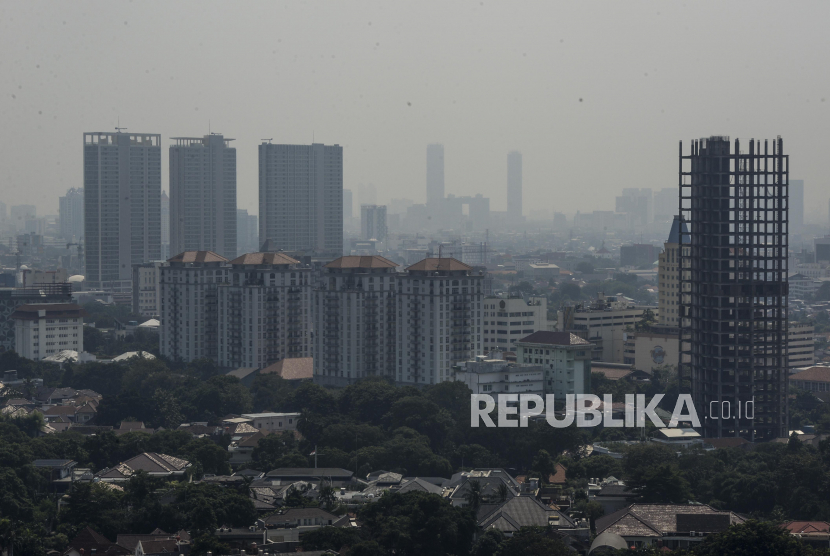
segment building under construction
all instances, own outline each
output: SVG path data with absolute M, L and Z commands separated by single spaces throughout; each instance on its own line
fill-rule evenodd
M 692 142 L 690 154 L 684 155 L 681 141 L 679 161 L 679 208 L 681 217 L 689 227 L 689 235 L 681 234 L 680 275 L 681 304 L 679 369 L 681 378 L 690 389 L 705 437 L 743 436 L 752 442 L 787 436 L 787 373 L 788 295 L 787 272 L 788 231 L 788 156 L 783 154 L 783 143 L 780 137 L 770 143 L 750 140 L 746 151 L 736 139 L 733 148 L 728 137 L 712 137 Z

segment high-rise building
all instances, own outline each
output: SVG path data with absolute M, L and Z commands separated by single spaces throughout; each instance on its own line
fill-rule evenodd
M 678 208 L 677 197 L 678 193 L 676 188 L 663 188 L 653 193 L 654 221 L 667 221 L 672 219 L 676 215 Z
M 521 222 L 523 216 L 522 185 L 522 156 L 520 152 L 512 151 L 507 154 L 507 214 L 509 222 L 517 224 Z
M 788 203 L 789 213 L 789 229 L 791 233 L 799 233 L 804 228 L 804 180 L 789 180 L 789 199 Z
M 650 224 L 654 219 L 654 211 L 652 190 L 649 188 L 624 188 L 622 196 L 616 197 L 616 204 L 615 208 L 617 213 L 625 213 L 628 218 L 628 227 L 644 226 Z
M 83 237 L 84 223 L 84 197 L 82 188 L 72 188 L 68 190 L 66 195 L 59 198 L 59 220 L 61 237 L 71 242 L 78 242 Z
M 311 325 L 310 310 L 311 272 L 309 268 L 302 268 L 298 261 L 282 253 L 248 253 L 229 262 L 230 269 L 227 282 L 218 286 L 218 363 L 220 367 L 233 369 L 243 367 L 263 368 L 282 359 L 310 357 Z
M 236 177 L 236 149 L 229 146 L 231 141 L 218 134 L 210 134 L 201 138 L 181 137 L 171 138 L 176 143 L 169 147 L 170 205 L 170 252 L 176 254 L 186 251 L 211 251 L 229 259 L 235 257 L 237 248 Z
M 158 317 L 161 313 L 160 309 L 161 305 L 160 278 L 161 268 L 165 263 L 160 261 L 146 263 L 133 265 L 132 294 L 132 312 L 147 317 Z
M 347 385 L 360 378 L 376 375 L 395 379 L 396 355 L 396 304 L 398 285 L 395 263 L 379 256 L 343 256 L 325 265 L 321 278 L 314 289 L 312 306 L 314 329 L 314 381 L 328 385 Z
M 84 134 L 84 230 L 86 281 L 89 287 L 130 292 L 133 265 L 161 259 L 161 158 L 160 135 L 148 134 L 93 132 Z
M 283 145 L 263 143 L 259 147 L 259 241 L 264 243 L 269 240 L 275 249 L 306 252 L 321 255 L 340 256 L 343 249 L 343 150 L 339 145 L 327 146 L 322 144 L 302 145 Z
M 382 242 L 386 241 L 388 232 L 387 223 L 387 207 L 384 205 L 361 205 L 361 239 L 365 240 L 369 240 L 373 239 Z
M 72 289 L 71 284 L 65 283 L 39 283 L 33 286 L 20 288 L 8 287 L 0 288 L 0 352 L 14 350 L 16 345 L 14 321 L 9 317 L 19 306 L 29 304 L 46 304 L 55 303 L 59 304 L 72 303 Z
M 162 191 L 161 202 L 161 247 L 162 253 L 161 260 L 166 260 L 170 258 L 170 200 L 166 191 Z
M 659 292 L 658 307 L 658 322 L 661 326 L 672 327 L 678 327 L 680 310 L 680 281 L 679 274 L 680 256 L 679 252 L 681 227 L 684 234 L 688 231 L 686 224 L 681 222 L 679 217 L 675 216 L 672 225 L 669 236 L 658 259 L 658 288 Z M 689 245 L 689 239 L 687 235 L 684 239 L 684 244 Z M 685 247 L 687 252 L 690 247 Z
M 218 359 L 217 329 L 219 320 L 218 309 L 218 286 L 228 279 L 229 270 L 226 258 L 209 251 L 186 251 L 176 255 L 160 268 L 159 286 L 160 304 L 160 353 L 169 359 L 187 362 L 201 358 Z
M 729 137 L 713 137 L 692 142 L 690 154 L 684 154 L 681 142 L 679 175 L 681 218 L 688 224 L 688 251 L 680 233 L 681 304 L 679 369 L 681 381 L 688 381 L 704 437 L 742 436 L 753 442 L 787 436 L 788 334 L 788 216 L 789 162 L 780 136 L 771 145 L 752 140 L 742 149 L 737 139 L 732 150 Z
M 343 210 L 344 220 L 353 218 L 353 195 L 351 189 L 343 189 Z
M 544 392 L 562 399 L 569 394 L 583 394 L 591 392 L 591 353 L 594 346 L 589 342 L 573 333 L 565 332 L 539 331 L 519 339 L 515 346 L 517 363 L 541 365 L 544 372 Z
M 428 144 L 427 149 L 426 180 L 426 192 L 428 205 L 440 202 L 445 196 L 444 159 L 444 148 L 442 144 Z
M 237 209 L 237 252 L 241 254 L 259 252 L 258 229 L 258 219 L 257 215 L 250 215 L 246 209 Z
M 411 266 L 399 277 L 397 334 L 397 382 L 404 384 L 432 384 L 452 379 L 452 367 L 482 353 L 481 336 L 483 289 L 483 274 L 456 259 L 442 258 L 427 258 Z
M 526 299 L 521 297 L 499 297 L 489 296 L 484 299 L 483 344 L 484 353 L 492 350 L 509 351 L 514 351 L 516 342 L 522 338 L 536 332 L 548 330 L 547 307 L 547 298 L 543 296 L 530 296 Z
M 377 256 L 346 256 L 329 263 L 315 288 L 313 300 L 314 344 L 314 379 L 322 384 L 345 385 L 365 376 L 380 375 L 393 379 L 400 385 L 413 384 L 428 385 L 452 379 L 452 366 L 468 360 L 481 352 L 481 311 L 483 275 L 457 260 L 445 258 L 425 259 L 398 274 L 395 262 Z
M 36 211 L 36 207 L 33 205 L 18 205 L 10 207 L 10 223 L 13 231 L 21 231 L 26 229 L 26 224 L 28 221 L 36 219 L 37 216 Z
M 15 327 L 15 352 L 22 357 L 33 360 L 39 360 L 56 354 L 64 350 L 83 351 L 83 318 L 86 313 L 81 306 L 73 303 L 44 303 L 40 304 L 27 304 L 17 307 L 10 317 Z

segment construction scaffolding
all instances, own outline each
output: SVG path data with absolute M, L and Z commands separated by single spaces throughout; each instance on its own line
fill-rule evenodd
M 788 156 L 783 154 L 783 142 L 780 137 L 774 140 L 770 151 L 768 142 L 750 140 L 747 154 L 741 151 L 739 141 L 735 139 L 733 151 L 728 137 L 711 137 L 692 142 L 690 155 L 684 155 L 681 141 L 679 156 L 679 212 L 690 231 L 680 237 L 680 351 L 678 365 L 681 381 L 688 386 L 701 422 L 701 431 L 705 437 L 741 436 L 752 442 L 788 436 L 787 400 L 788 268 Z

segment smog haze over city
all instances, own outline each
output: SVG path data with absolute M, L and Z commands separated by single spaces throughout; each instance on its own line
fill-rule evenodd
M 0 114 L 5 132 L 0 140 L 4 163 L 0 177 L 6 204 L 36 204 L 40 214 L 57 213 L 56 195 L 83 184 L 79 140 L 84 131 L 112 131 L 119 124 L 132 132 L 160 133 L 162 138 L 205 135 L 211 128 L 237 140 L 239 207 L 257 213 L 257 145 L 263 137 L 278 143 L 338 143 L 344 147 L 344 187 L 356 191 L 359 183 L 376 185 L 379 203 L 402 197 L 424 202 L 424 145 L 441 142 L 445 145 L 447 194 L 490 196 L 493 209 L 504 210 L 505 152 L 516 149 L 523 153 L 525 205 L 568 213 L 613 209 L 613 197 L 623 187 L 671 187 L 676 185 L 677 142 L 714 134 L 763 138 L 785 137 L 793 156 L 794 176 L 814 185 L 806 191 L 807 218 L 826 217 L 816 193 L 824 185 L 825 131 L 830 123 L 830 80 L 821 68 L 830 49 L 830 37 L 825 27 L 830 11 L 827 2 L 511 2 L 473 1 L 451 2 L 218 2 L 51 2 L 7 0 L 0 5 L 0 46 L 2 50 Z

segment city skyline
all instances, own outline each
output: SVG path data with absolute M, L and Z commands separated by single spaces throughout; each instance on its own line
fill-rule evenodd
M 556 193 L 558 212 L 613 208 L 613 196 L 623 187 L 662 188 L 674 184 L 674 143 L 718 132 L 738 137 L 783 135 L 799 158 L 799 179 L 805 179 L 806 220 L 826 219 L 820 134 L 827 122 L 826 78 L 811 69 L 830 41 L 821 28 L 830 7 L 816 2 L 794 8 L 768 3 L 766 9 L 744 14 L 739 2 L 718 6 L 668 6 L 655 2 L 609 6 L 600 13 L 590 6 L 461 4 L 438 10 L 382 9 L 363 1 L 351 7 L 252 4 L 245 11 L 210 3 L 211 21 L 194 20 L 190 3 L 173 5 L 163 22 L 142 4 L 108 3 L 80 18 L 76 6 L 55 6 L 44 17 L 40 3 L 5 3 L 8 18 L 1 41 L 8 54 L 7 87 L 0 104 L 9 131 L 1 142 L 8 161 L 1 177 L 6 205 L 36 203 L 40 214 L 56 214 L 58 195 L 81 184 L 82 169 L 70 139 L 88 129 L 150 130 L 167 138 L 192 130 L 225 132 L 239 140 L 239 208 L 256 211 L 256 162 L 253 146 L 277 128 L 282 143 L 337 142 L 345 147 L 344 187 L 355 191 L 358 183 L 376 183 L 382 203 L 423 189 L 423 145 L 440 141 L 446 148 L 446 193 L 461 196 L 481 193 L 493 200 L 493 210 L 505 210 L 503 156 L 509 149 L 523 152 L 524 206 L 547 204 Z M 713 102 L 685 84 L 689 72 L 704 81 L 737 83 Z M 785 38 L 763 63 L 754 56 L 758 36 L 773 25 Z M 37 163 L 33 157 L 48 125 L 50 136 L 65 137 L 48 163 Z M 229 81 L 244 84 L 230 92 L 208 85 L 197 70 L 203 61 Z M 201 44 L 184 71 L 167 55 L 182 43 Z M 275 106 L 292 106 L 291 110 L 271 109 L 249 101 L 247 90 L 275 90 Z M 744 64 L 702 64 L 726 49 Z M 794 86 L 769 91 L 762 76 L 771 73 Z M 610 153 L 610 164 L 590 164 L 597 151 Z M 740 12 L 746 24 L 737 34 L 728 22 Z M 228 37 L 221 45 L 203 39 L 208 31 Z M 92 48 L 91 38 L 113 42 L 113 49 Z M 642 164 L 639 152 L 652 152 L 654 163 Z M 587 187 L 596 192 L 596 200 L 575 193 Z M 25 39 L 36 34 L 45 38 L 34 45 Z M 118 56 L 123 63 L 111 65 L 109 56 Z M 611 53 L 600 44 L 616 44 Z M 762 106 L 767 115 L 756 124 Z

